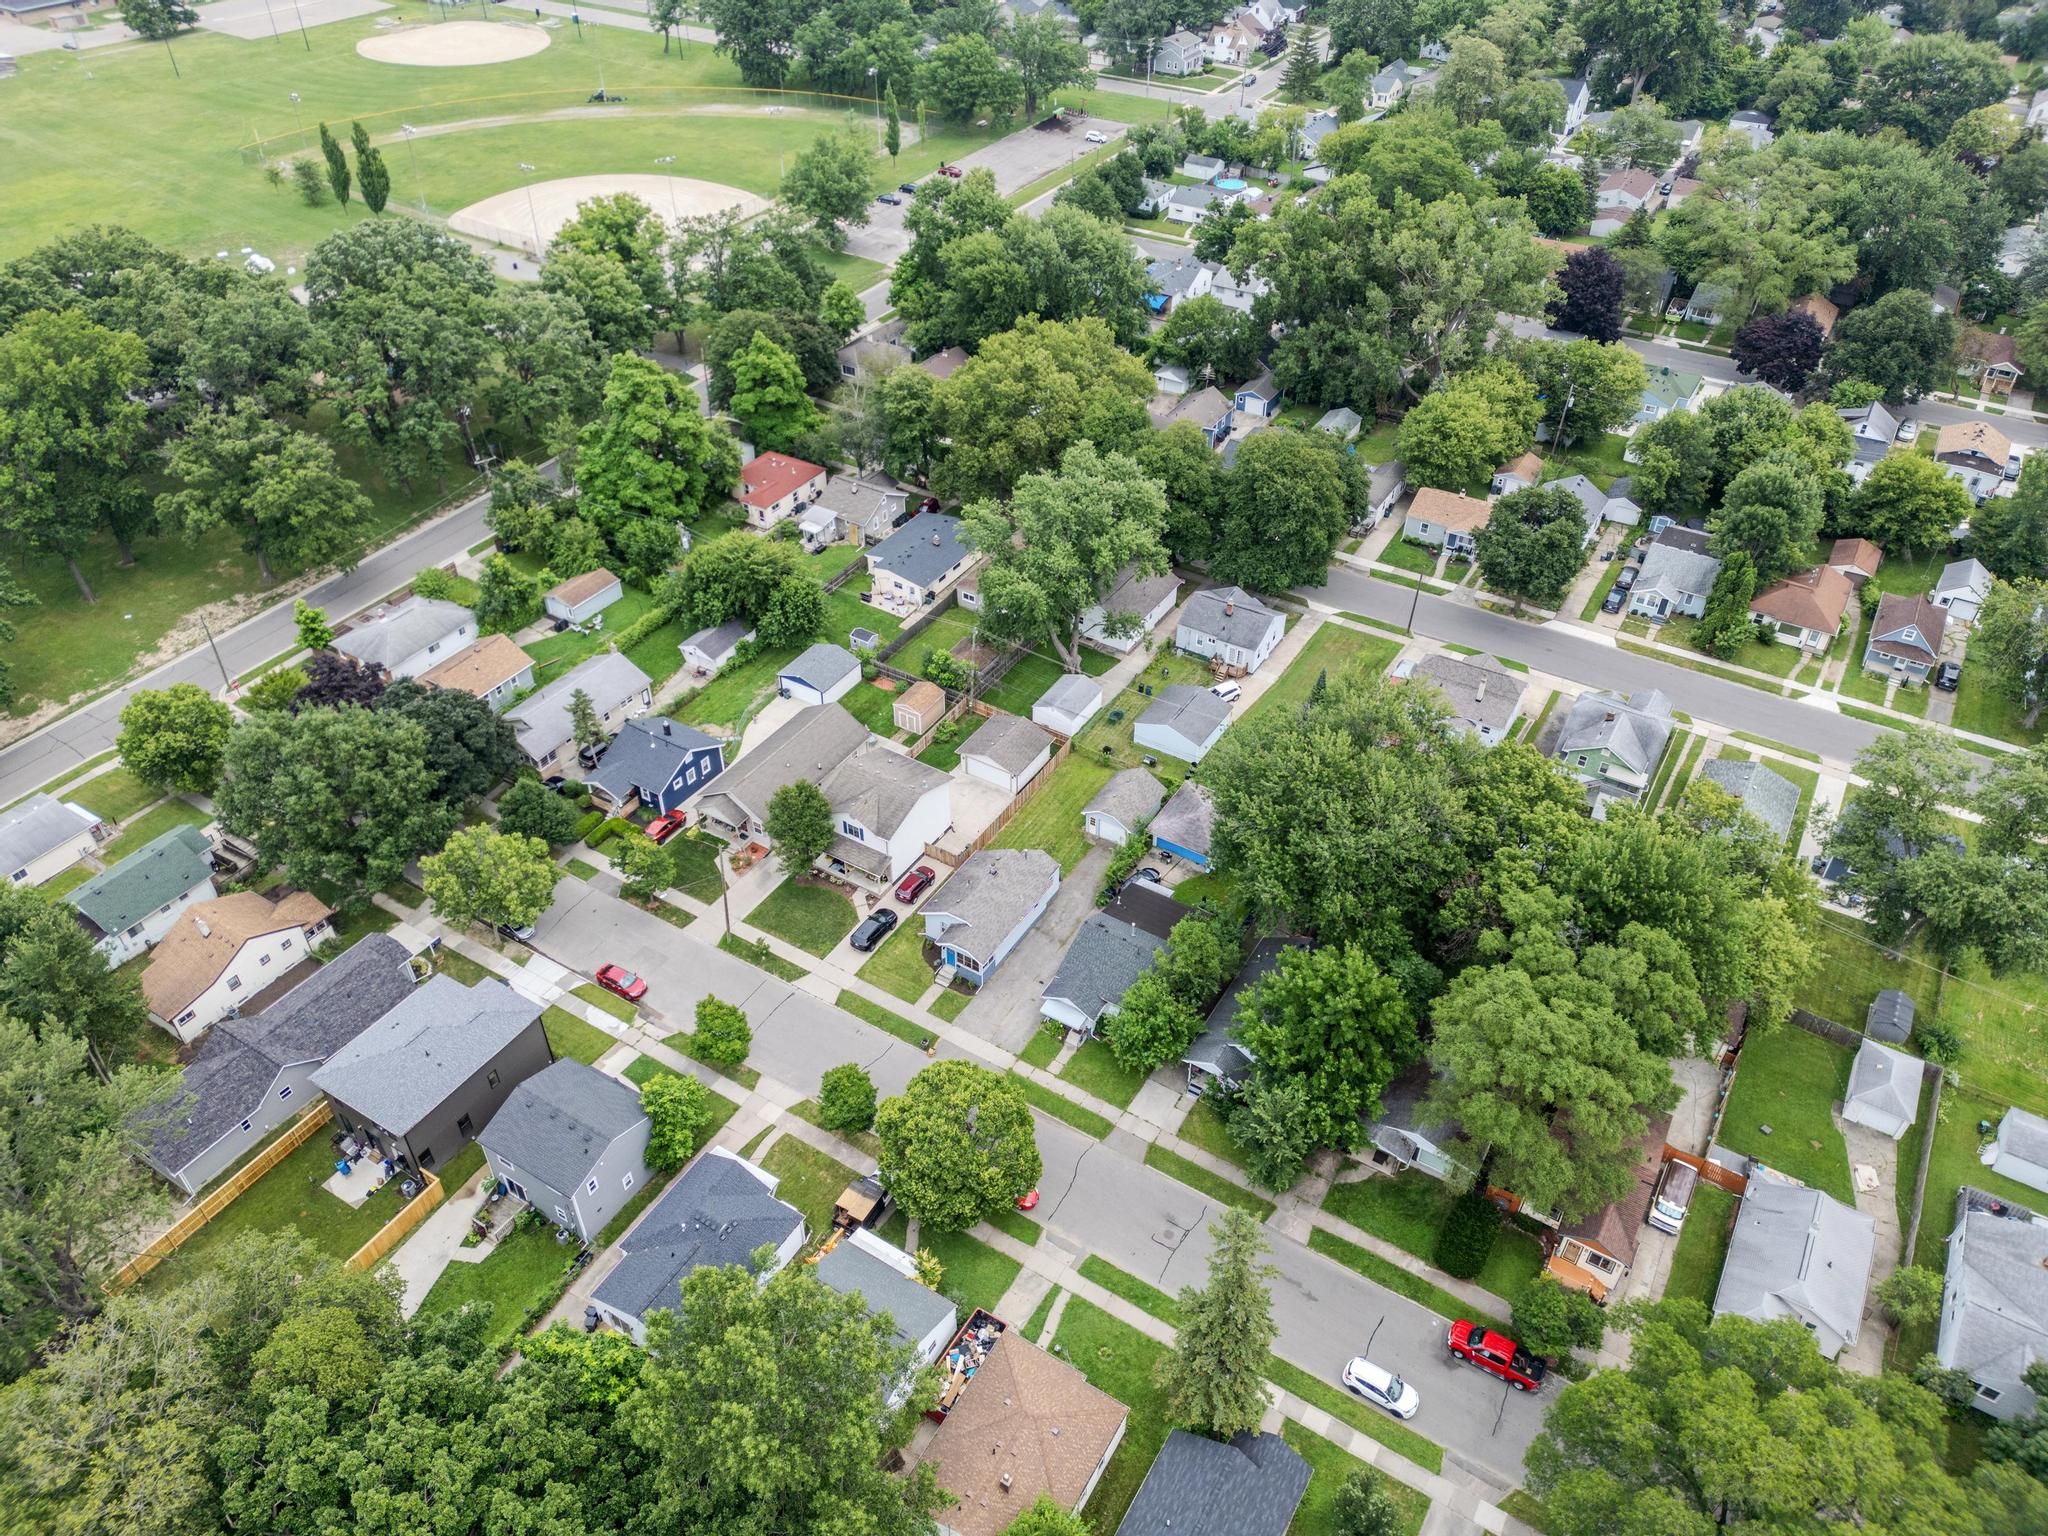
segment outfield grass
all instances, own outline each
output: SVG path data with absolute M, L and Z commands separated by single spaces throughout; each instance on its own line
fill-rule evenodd
M 799 1210 L 805 1217 L 814 1239 L 829 1233 L 838 1198 L 856 1178 L 854 1171 L 794 1136 L 784 1135 L 758 1160 L 759 1167 L 781 1179 L 776 1196 Z
M 1382 672 L 1400 651 L 1399 643 L 1370 636 L 1340 625 L 1325 623 L 1311 636 L 1276 683 L 1265 692 L 1240 719 L 1247 722 L 1270 711 L 1298 709 L 1308 697 L 1319 675 L 1333 676 L 1353 665 L 1369 672 Z
M 1752 1030 L 1745 1043 L 1719 1135 L 1721 1143 L 1767 1164 L 1853 1207 L 1854 1196 L 1844 1139 L 1831 1120 L 1831 1108 L 1845 1094 L 1853 1053 L 1788 1024 L 1769 1030 Z
M 748 913 L 745 922 L 814 955 L 825 956 L 850 932 L 859 918 L 852 902 L 838 890 L 823 884 L 790 877 Z
M 1113 775 L 1114 769 L 1074 751 L 1057 767 L 1044 787 L 1017 812 L 990 846 L 998 848 L 1035 848 L 1045 851 L 1058 862 L 1063 876 L 1071 873 L 1092 847 L 1082 828 L 1082 810 Z

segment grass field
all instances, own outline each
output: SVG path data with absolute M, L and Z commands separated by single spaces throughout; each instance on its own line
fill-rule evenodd
M 165 800 L 133 820 L 126 829 L 99 850 L 98 855 L 103 865 L 110 868 L 124 858 L 142 848 L 177 825 L 203 826 L 213 820 L 212 815 L 181 799 Z
M 787 879 L 747 915 L 746 922 L 819 957 L 829 953 L 852 928 L 858 919 L 852 902 L 830 886 L 798 881 Z
M 1225 1204 L 1233 1205 L 1250 1212 L 1263 1223 L 1271 1215 L 1275 1207 L 1271 1201 L 1166 1148 L 1154 1144 L 1147 1147 L 1143 1160 L 1149 1165 Z
M 1726 1146 L 1758 1159 L 1853 1207 L 1854 1196 L 1844 1139 L 1831 1120 L 1831 1106 L 1843 1098 L 1853 1057 L 1851 1052 L 1788 1024 L 1770 1031 L 1753 1031 L 1744 1047 L 1718 1139 Z
M 1382 1287 L 1409 1298 L 1447 1320 L 1468 1319 L 1503 1332 L 1509 1331 L 1505 1318 L 1510 1308 L 1503 1307 L 1500 1314 L 1481 1313 L 1455 1294 L 1354 1243 L 1319 1227 L 1309 1232 L 1309 1248 L 1332 1259 Z
M 141 781 L 127 767 L 116 767 L 65 793 L 61 797 L 65 802 L 83 806 L 110 824 L 124 821 L 164 797 L 164 791 Z
M 512 1339 L 519 1330 L 527 1310 L 558 1293 L 567 1281 L 567 1265 L 575 1250 L 573 1246 L 556 1242 L 553 1229 L 544 1223 L 523 1224 L 500 1242 L 490 1254 L 478 1263 L 450 1263 L 421 1301 L 418 1316 L 424 1318 L 454 1311 L 472 1301 L 488 1303 L 493 1311 L 483 1339 L 486 1345 L 493 1348 Z
M 1728 1246 L 1737 1202 L 1735 1195 L 1703 1182 L 1697 1185 L 1682 1228 L 1664 1293 L 1664 1297 L 1696 1300 L 1711 1307 Z
M 1082 810 L 1114 773 L 1109 767 L 1071 751 L 1043 788 L 1019 810 L 990 846 L 997 848 L 1034 848 L 1043 850 L 1058 862 L 1063 876 L 1070 874 L 1086 855 L 1091 845 L 1082 828 Z
M 1880 990 L 1899 989 L 1913 999 L 1920 1014 L 1932 1014 L 1939 974 L 1915 943 L 1898 952 L 1886 951 L 1877 943 L 1872 926 L 1855 917 L 1835 911 L 1821 911 L 1805 931 L 1817 950 L 1817 965 L 1798 987 L 1797 1003 L 1809 1011 L 1852 1028 L 1862 1028 L 1868 1008 Z
M 942 1265 L 942 1276 L 938 1290 L 954 1302 L 963 1320 L 979 1307 L 995 1312 L 999 1301 L 1021 1270 L 1022 1264 L 968 1234 L 920 1230 L 920 1246 L 929 1249 Z
M 836 1005 L 866 1022 L 921 1049 L 927 1048 L 936 1037 L 930 1032 L 852 991 L 841 989 L 836 1000 Z
M 245 1232 L 278 1233 L 294 1227 L 321 1251 L 339 1260 L 348 1257 L 398 1213 L 404 1203 L 397 1183 L 388 1184 L 369 1197 L 360 1208 L 353 1208 L 319 1186 L 334 1172 L 335 1154 L 325 1133 L 317 1133 L 281 1161 L 182 1246 L 152 1277 L 186 1276 L 206 1266 L 208 1254 Z
M 1061 1120 L 1097 1140 L 1105 1139 L 1114 1127 L 1109 1119 L 1067 1098 L 1062 1094 L 1014 1071 L 1009 1077 L 1027 1103 L 1044 1113 Z
M 1382 672 L 1400 650 L 1398 642 L 1379 639 L 1339 625 L 1325 623 L 1312 635 L 1278 680 L 1240 718 L 1247 721 L 1273 710 L 1298 709 L 1312 690 L 1318 677 L 1327 673 L 1332 676 L 1349 667 L 1358 666 L 1369 672 Z
M 1424 577 L 1433 576 L 1438 560 L 1438 552 L 1396 536 L 1378 556 L 1380 562 Z
M 618 1042 L 602 1029 L 572 1015 L 558 1006 L 550 1006 L 543 1014 L 544 1031 L 556 1056 L 577 1060 L 587 1065 L 593 1064 Z

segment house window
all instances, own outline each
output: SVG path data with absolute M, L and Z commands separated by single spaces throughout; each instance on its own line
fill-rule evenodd
M 843 819 L 841 823 L 841 831 L 846 835 L 856 840 L 864 840 L 864 832 L 860 825 L 850 820 Z
M 472 1118 L 465 1114 L 458 1118 L 457 1127 L 459 1134 L 466 1138 L 474 1137 L 474 1127 Z
M 417 1161 L 419 1167 L 425 1171 L 431 1171 L 434 1165 L 434 1158 L 431 1149 L 425 1149 L 419 1155 Z
M 125 933 L 125 937 L 132 938 L 139 934 L 142 930 L 142 924 L 137 924 L 130 927 Z
M 260 967 L 268 966 L 272 961 L 273 957 L 269 955 L 264 955 L 259 957 L 258 963 Z
M 1575 765 L 1582 767 L 1587 764 L 1587 755 L 1582 753 L 1573 758 Z
M 240 1123 L 240 1130 L 244 1133 L 249 1133 L 252 1129 L 252 1122 L 246 1119 Z
M 227 989 L 232 992 L 240 989 L 243 983 L 239 976 L 230 976 L 227 981 Z
M 2002 1394 L 2000 1390 L 1986 1385 L 1979 1384 L 1976 1388 L 1976 1396 L 1987 1402 L 1996 1402 Z
M 25 879 L 28 873 L 25 867 L 14 872 L 10 878 L 13 882 L 19 883 Z
M 280 1088 L 278 1095 L 280 1101 L 288 1100 L 292 1097 L 293 1089 L 291 1085 L 287 1084 Z
M 188 1010 L 179 1015 L 175 1022 L 180 1025 L 188 1023 L 195 1017 L 196 1010 Z
M 566 1227 L 568 1223 L 568 1214 L 558 1205 L 552 1208 L 554 1219 L 558 1226 Z
M 589 1193 L 593 1195 L 597 1194 L 599 1186 L 597 1181 L 594 1176 L 587 1180 L 586 1188 Z
M 281 941 L 281 949 L 288 950 L 293 947 L 295 941 L 288 937 Z
M 633 1188 L 636 1181 L 634 1176 L 631 1172 L 627 1172 L 622 1177 L 622 1190 L 629 1191 Z
M 697 769 L 694 763 L 686 769 L 685 776 L 685 780 L 686 784 L 693 785 L 696 783 L 698 775 Z
M 488 1073 L 487 1080 L 487 1087 L 494 1088 L 499 1084 L 500 1078 L 500 1074 L 497 1069 L 493 1069 Z

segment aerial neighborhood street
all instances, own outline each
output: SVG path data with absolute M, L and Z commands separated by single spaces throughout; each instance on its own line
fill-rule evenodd
M 2048 470 L 2048 9 L 1503 0 L 1433 10 L 1364 0 L 795 0 L 482 0 L 0 0 L 0 847 L 0 1503 L 9 1531 L 522 1534 L 865 1531 L 887 1536 L 1608 1536 L 1613 1532 L 2003 1536 L 2048 1528 Z

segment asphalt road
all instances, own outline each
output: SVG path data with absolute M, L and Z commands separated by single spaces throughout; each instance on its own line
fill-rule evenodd
M 1463 645 L 1525 662 L 1533 668 L 1588 685 L 1627 693 L 1653 687 L 1665 691 L 1677 709 L 1698 718 L 1736 726 L 1773 740 L 1801 746 L 1846 764 L 1884 732 L 1823 706 L 1777 696 L 1584 638 L 1570 625 L 1538 625 L 1372 579 L 1350 568 L 1332 567 L 1326 586 L 1296 589 L 1303 598 L 1400 626 L 1411 624 L 1416 635 Z
M 575 969 L 614 961 L 638 972 L 649 982 L 646 1010 L 653 1028 L 683 1029 L 700 998 L 714 994 L 743 1008 L 754 1032 L 749 1064 L 778 1082 L 814 1095 L 827 1068 L 851 1060 L 866 1067 L 884 1097 L 898 1092 L 928 1060 L 924 1053 L 585 882 L 568 877 L 557 888 L 555 905 L 536 922 L 535 948 Z M 1467 1367 L 1453 1367 L 1441 1346 L 1444 1324 L 1436 1315 L 1275 1232 L 1273 1294 L 1280 1355 L 1334 1384 L 1346 1362 L 1371 1342 L 1373 1358 L 1414 1381 L 1424 1400 L 1415 1427 L 1500 1491 L 1520 1484 L 1523 1452 L 1539 1429 L 1545 1397 L 1530 1399 Z M 1103 1143 L 1042 1114 L 1038 1118 L 1044 1200 L 1036 1213 L 1050 1240 L 1078 1258 L 1090 1252 L 1171 1292 L 1204 1279 L 1216 1202 L 1142 1163 L 1143 1143 L 1121 1131 Z M 942 1042 L 938 1055 L 965 1058 L 969 1053 Z
M 215 638 L 219 658 L 204 645 L 97 699 L 0 752 L 0 803 L 11 801 L 80 763 L 111 748 L 119 731 L 119 715 L 135 692 L 190 681 L 212 692 L 222 688 L 225 676 L 235 677 L 289 648 L 296 638 L 291 605 L 283 602 Z M 422 568 L 456 558 L 484 537 L 488 494 L 480 494 L 453 510 L 369 554 L 354 571 L 335 575 L 301 595 L 335 619 L 355 611 L 402 585 Z

